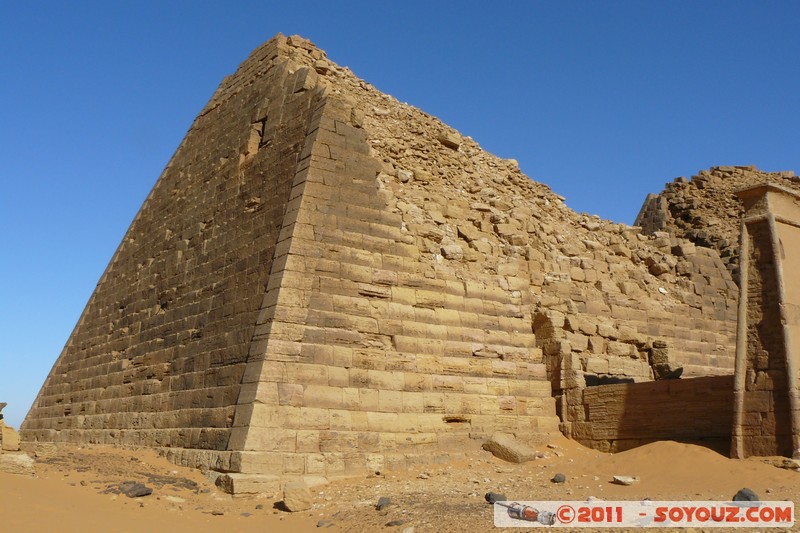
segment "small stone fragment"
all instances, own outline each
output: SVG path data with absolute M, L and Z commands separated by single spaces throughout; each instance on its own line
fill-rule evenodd
M 457 137 L 451 134 L 447 133 L 442 133 L 437 136 L 437 140 L 443 145 L 454 150 L 458 150 L 460 143 Z
M 139 482 L 133 481 L 125 481 L 114 487 L 115 486 L 110 487 L 106 492 L 114 492 L 123 494 L 130 498 L 135 498 L 147 496 L 153 494 L 153 489 Z
M 614 475 L 613 478 L 612 483 L 622 485 L 628 486 L 633 484 L 639 481 L 639 478 L 634 476 L 624 476 Z
M 485 495 L 485 499 L 488 503 L 493 504 L 498 501 L 507 501 L 507 498 L 505 494 L 492 492 L 487 492 Z
M 551 480 L 553 483 L 560 484 L 564 483 L 566 480 L 566 476 L 562 473 L 556 473 Z
M 429 184 L 433 179 L 433 175 L 426 171 L 421 169 L 415 169 L 413 172 L 414 180 L 423 184 Z
M 758 496 L 755 492 L 748 488 L 742 488 L 733 496 L 733 501 L 760 501 Z
M 455 244 L 452 244 L 441 247 L 441 253 L 443 257 L 447 259 L 459 261 L 463 259 L 464 254 L 463 249 L 460 245 Z
M 318 528 L 328 528 L 332 527 L 334 524 L 333 520 L 328 519 L 319 520 L 316 526 Z
M 381 497 L 380 497 L 375 507 L 376 510 L 380 511 L 382 510 L 391 504 L 391 500 L 389 497 L 383 496 Z
M 396 176 L 401 183 L 406 183 L 412 179 L 414 174 L 410 171 L 401 169 L 396 170 Z
M 405 520 L 401 520 L 397 519 L 399 520 L 393 520 L 386 523 L 387 528 L 388 527 L 392 527 L 399 526 L 407 522 Z
M 363 110 L 359 109 L 353 108 L 351 112 L 351 122 L 355 128 L 362 128 L 365 114 Z
M 318 60 L 314 62 L 314 68 L 317 73 L 322 75 L 326 75 L 330 68 L 328 63 L 324 60 Z

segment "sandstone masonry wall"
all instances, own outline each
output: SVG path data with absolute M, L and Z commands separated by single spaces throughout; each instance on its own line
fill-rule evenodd
M 263 355 L 253 353 L 244 384 L 253 394 L 242 394 L 232 445 L 242 473 L 228 475 L 235 491 L 274 485 L 279 480 L 258 473 L 282 471 L 285 475 L 330 476 L 366 472 L 452 457 L 498 429 L 531 438 L 558 430 L 554 404 L 541 356 L 522 310 L 520 292 L 490 291 L 482 280 L 464 281 L 419 261 L 419 250 L 402 230 L 401 219 L 386 208 L 392 198 L 379 188 L 375 178 L 380 164 L 370 156 L 364 130 L 352 124 L 352 106 L 330 95 L 319 107 L 314 138 L 294 185 L 303 189 L 287 214 L 285 252 L 275 260 L 285 264 L 274 297 L 268 292 L 264 305 L 274 306 L 268 334 L 263 340 Z M 486 354 L 475 354 L 477 342 L 486 347 Z
M 586 388 L 582 392 L 581 405 L 583 412 L 581 420 L 573 423 L 573 438 L 590 447 L 604 451 L 618 452 L 659 440 L 669 440 L 704 445 L 725 454 L 729 451 L 733 418 L 733 376 L 713 376 L 678 380 L 667 380 L 645 383 L 604 385 Z
M 248 353 L 299 156 L 311 110 L 308 94 L 296 89 L 302 85 L 299 76 L 288 71 L 279 53 L 284 44 L 275 40 L 255 52 L 234 77 L 226 79 L 197 119 L 133 222 L 42 389 L 21 430 L 24 440 L 122 444 L 226 450 Z

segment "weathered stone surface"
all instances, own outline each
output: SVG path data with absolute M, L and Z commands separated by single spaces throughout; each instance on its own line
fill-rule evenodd
M 687 239 L 692 242 L 679 244 L 672 247 L 673 255 L 685 257 L 697 254 L 701 247 L 711 247 L 717 251 L 722 262 L 735 272 L 738 268 L 738 251 L 739 221 L 743 210 L 733 192 L 768 181 L 800 191 L 800 182 L 792 171 L 774 172 L 765 172 L 751 166 L 735 166 L 731 167 L 713 167 L 700 173 L 689 180 L 685 178 L 665 184 L 664 192 L 647 197 L 634 224 L 642 227 L 644 232 L 649 234 L 666 231 L 670 234 Z
M 254 474 L 226 473 L 217 477 L 215 483 L 222 490 L 230 494 L 259 494 L 265 496 L 277 496 L 280 491 L 280 477 L 275 475 L 263 474 Z
M 403 183 L 407 183 L 409 181 L 413 178 L 413 172 L 407 170 L 401 169 L 396 170 L 396 175 L 399 181 Z
M 495 433 L 490 439 L 483 443 L 482 448 L 500 459 L 514 463 L 523 463 L 535 459 L 537 453 L 533 449 L 515 439 L 512 435 L 501 433 Z
M 743 301 L 739 302 L 741 311 L 738 327 L 743 338 L 737 339 L 735 383 L 742 389 L 735 399 L 736 426 L 734 430 L 731 452 L 734 457 L 741 458 L 753 455 L 777 455 L 800 457 L 800 411 L 797 398 L 798 375 L 796 346 L 800 341 L 800 282 L 794 273 L 800 266 L 800 192 L 776 183 L 766 182 L 736 192 L 744 208 L 741 240 L 742 244 L 740 282 Z
M 442 256 L 448 259 L 456 260 L 457 261 L 463 259 L 464 255 L 463 248 L 459 245 L 455 244 L 451 244 L 442 247 L 441 250 Z
M 0 441 L 2 444 L 2 451 L 18 451 L 20 448 L 20 435 L 11 427 L 5 425 L 0 419 Z
M 0 453 L 0 472 L 15 474 L 32 475 L 34 474 L 34 461 L 31 457 L 24 453 Z

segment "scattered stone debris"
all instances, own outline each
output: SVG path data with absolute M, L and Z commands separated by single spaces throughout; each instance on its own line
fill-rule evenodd
M 523 444 L 518 441 L 511 435 L 503 433 L 494 433 L 492 437 L 483 444 L 482 448 L 497 457 L 506 461 L 514 463 L 523 463 L 535 459 L 536 455 L 536 451 Z
M 612 483 L 622 485 L 628 486 L 633 484 L 639 481 L 639 478 L 634 476 L 628 476 L 614 475 L 613 478 Z
M 672 252 L 676 257 L 690 257 L 695 255 L 700 247 L 714 248 L 719 254 L 720 260 L 734 273 L 738 268 L 739 223 L 742 207 L 733 193 L 737 190 L 768 181 L 796 190 L 800 190 L 800 181 L 791 171 L 775 172 L 764 172 L 752 166 L 718 166 L 700 172 L 690 180 L 682 177 L 667 183 L 661 193 L 648 196 L 634 224 L 641 227 L 646 235 L 665 232 L 673 236 L 688 239 L 690 243 L 685 242 L 673 247 Z
M 284 491 L 284 497 L 283 501 L 285 508 L 291 512 L 307 510 L 312 507 L 312 497 L 310 489 L 304 481 L 292 481 L 285 484 Z
M 800 472 L 800 459 L 783 458 L 779 461 L 773 460 L 765 460 L 766 463 L 771 464 L 779 468 Z
M 760 501 L 758 495 L 752 490 L 748 488 L 741 488 L 733 497 L 733 501 Z
M 153 489 L 137 481 L 125 481 L 118 484 L 109 485 L 107 489 L 102 492 L 105 494 L 123 494 L 130 498 L 137 498 L 151 495 L 153 493 Z

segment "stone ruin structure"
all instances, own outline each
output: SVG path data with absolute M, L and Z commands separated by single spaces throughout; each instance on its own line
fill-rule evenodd
M 752 166 L 720 166 L 699 173 L 690 179 L 680 177 L 667 184 L 663 193 L 648 195 L 634 224 L 648 234 L 658 231 L 667 231 L 674 235 L 688 239 L 700 246 L 715 249 L 723 262 L 735 276 L 738 276 L 740 224 L 744 211 L 743 205 L 736 195 L 736 191 L 769 182 L 800 192 L 800 179 L 793 171 L 775 172 L 763 172 Z
M 0 450 L 13 452 L 20 450 L 20 438 L 17 432 L 12 427 L 5 425 L 4 417 L 1 412 L 7 404 L 4 402 L 0 402 Z
M 717 248 L 662 225 L 648 231 L 573 212 L 549 188 L 524 176 L 515 161 L 497 158 L 430 115 L 382 93 L 331 61 L 306 39 L 279 35 L 261 46 L 224 81 L 197 118 L 129 228 L 22 426 L 22 437 L 31 447 L 38 442 L 153 446 L 177 463 L 220 472 L 219 484 L 234 492 L 274 492 L 289 478 L 319 479 L 454 458 L 477 447 L 491 434 L 504 431 L 531 442 L 558 431 L 600 449 L 615 450 L 662 438 L 730 440 L 738 288 Z M 728 414 L 684 420 L 705 407 Z
M 800 193 L 777 184 L 766 183 L 738 191 L 737 195 L 742 199 L 745 211 L 742 222 L 739 314 L 734 392 L 734 418 L 732 452 L 733 457 L 746 457 L 752 455 L 782 455 L 800 457 L 800 350 L 800 280 L 794 272 L 800 262 Z

